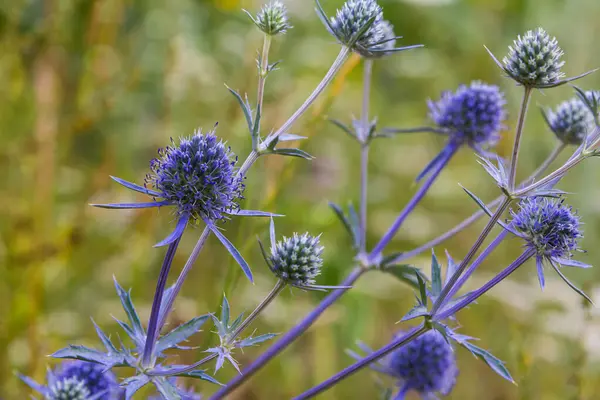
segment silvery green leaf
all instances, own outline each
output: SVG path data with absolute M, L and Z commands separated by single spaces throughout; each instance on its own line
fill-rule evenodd
M 182 398 L 179 393 L 177 387 L 169 380 L 163 377 L 153 377 L 152 382 L 155 386 L 160 394 L 162 395 L 165 400 L 181 400 Z
M 304 151 L 299 149 L 289 148 L 276 148 L 278 149 L 274 149 L 269 153 L 266 154 L 272 154 L 286 156 L 297 157 L 302 158 L 308 160 L 312 160 L 314 157 L 308 153 Z
M 119 352 L 112 343 L 108 337 L 95 322 L 92 318 L 92 322 L 99 337 L 106 349 L 109 355 L 110 354 L 114 354 L 119 353 Z
M 207 225 L 215 235 L 221 242 L 233 257 L 240 266 L 248 279 L 253 283 L 253 276 L 249 266 L 239 251 L 235 247 L 220 231 L 212 222 L 206 220 Z
M 419 289 L 420 297 L 420 301 L 423 306 L 427 307 L 428 302 L 427 291 L 427 287 L 425 282 L 422 278 L 420 273 L 415 273 L 415 275 L 417 279 Z
M 276 244 L 276 234 L 274 220 L 275 219 L 271 218 L 270 223 L 269 233 L 270 237 L 270 247 L 272 252 L 273 252 Z
M 403 282 L 409 285 L 415 289 L 419 289 L 419 282 L 416 275 L 420 275 L 423 281 L 427 281 L 427 279 L 422 273 L 419 268 L 409 265 L 403 264 L 401 265 L 388 265 L 382 268 L 382 271 L 390 274 L 394 276 Z
M 138 339 L 144 340 L 145 336 L 145 332 L 143 328 L 139 317 L 130 297 L 130 293 L 124 290 L 118 283 L 115 277 L 113 277 L 116 290 L 119 297 L 122 305 L 127 315 L 134 333 Z
M 353 244 L 355 245 L 357 241 L 354 230 L 350 222 L 346 217 L 343 211 L 339 206 L 332 202 L 329 202 L 329 207 L 331 208 L 342 224 L 351 238 Z
M 241 96 L 238 92 L 225 85 L 230 92 L 236 99 L 242 109 L 244 115 L 246 120 L 249 132 L 252 134 L 254 125 L 252 115 L 252 111 L 248 101 L 244 101 Z
M 401 320 L 402 322 L 414 319 L 420 317 L 426 316 L 428 315 L 428 311 L 426 307 L 422 304 L 418 304 L 409 311 Z
M 442 285 L 441 268 L 433 250 L 432 249 L 431 272 L 432 277 L 431 280 L 431 291 L 432 295 L 436 298 L 438 297 L 442 290 Z
M 278 335 L 275 334 L 264 334 L 256 337 L 252 337 L 244 339 L 236 343 L 236 347 L 242 348 L 256 345 L 271 339 L 276 336 Z
M 447 250 L 446 251 L 446 257 L 448 262 L 446 274 L 444 282 L 444 286 L 446 285 L 457 270 L 459 266 L 454 260 L 451 256 Z
M 156 347 L 156 351 L 159 352 L 175 347 L 180 343 L 186 340 L 201 329 L 199 328 L 205 323 L 209 316 L 207 315 L 202 316 L 196 317 L 177 327 L 160 338 L 157 342 Z
M 229 328 L 230 312 L 230 306 L 225 294 L 224 293 L 222 302 L 220 320 L 223 326 L 227 329 Z
M 175 375 L 181 377 L 186 377 L 203 380 L 222 386 L 223 385 L 211 376 L 206 373 L 202 370 L 192 370 L 194 371 L 190 371 L 183 373 Z
M 339 128 L 351 138 L 355 140 L 358 140 L 357 136 L 354 130 L 344 124 L 340 121 L 335 119 L 329 119 L 329 121 Z
M 112 179 L 123 186 L 131 190 L 151 196 L 156 197 L 162 197 L 160 193 L 156 191 L 147 188 L 127 181 L 120 178 L 114 176 L 110 176 L 111 180 Z
M 130 326 L 124 322 L 117 319 L 113 317 L 113 318 L 132 340 L 136 345 L 139 348 L 143 348 L 145 343 L 145 337 L 139 338 Z
M 495 372 L 503 378 L 514 384 L 514 380 L 507 369 L 502 361 L 494 356 L 486 350 L 478 347 L 469 342 L 458 343 L 464 347 L 468 349 L 473 355 L 483 361 Z
M 127 378 L 121 383 L 121 387 L 125 388 L 125 395 L 127 400 L 133 399 L 133 396 L 137 391 L 150 382 L 150 377 L 143 375 L 138 375 L 136 376 Z
M 292 141 L 296 141 L 306 139 L 306 137 L 305 136 L 295 135 L 297 134 L 283 133 L 285 134 L 281 134 L 278 138 L 280 143 L 281 142 Z
M 231 324 L 228 328 L 229 332 L 232 332 L 236 330 L 238 326 L 242 323 L 244 315 L 244 313 L 241 313 Z
M 587 301 L 592 305 L 594 305 L 594 303 L 590 297 L 582 290 L 580 289 L 571 282 L 569 280 L 560 270 L 560 269 L 553 260 L 550 260 L 550 263 L 553 268 L 557 273 L 562 280 L 573 290 Z
M 68 359 L 73 359 L 101 364 L 109 367 L 116 366 L 127 366 L 124 356 L 118 353 L 114 354 L 107 354 L 84 346 L 76 345 L 69 345 L 69 346 L 58 351 L 51 355 L 53 358 Z

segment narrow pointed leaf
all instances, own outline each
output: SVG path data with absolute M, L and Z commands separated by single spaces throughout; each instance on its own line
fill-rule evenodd
M 229 240 L 211 223 L 207 222 L 208 226 L 215 235 L 221 242 L 237 262 L 239 264 L 247 278 L 253 283 L 253 277 L 252 273 L 248 264 L 244 259 L 241 254 Z
M 484 44 L 484 47 L 493 60 L 499 68 L 505 72 L 507 72 L 506 71 L 503 65 L 494 55 Z
M 192 371 L 186 372 L 181 374 L 177 374 L 176 376 L 193 378 L 198 379 L 204 380 L 222 386 L 222 384 L 214 378 L 206 373 L 202 370 L 194 370 Z
M 315 158 L 314 157 L 308 153 L 302 150 L 293 148 L 280 148 L 272 150 L 270 153 L 266 153 L 268 154 L 273 154 L 278 155 L 295 157 L 302 158 L 307 160 L 311 160 Z
M 150 196 L 157 197 L 162 197 L 160 193 L 154 190 L 149 189 L 145 187 L 135 184 L 114 176 L 110 176 L 110 178 L 125 187 L 140 193 L 146 194 Z
M 287 133 L 283 133 L 285 134 L 282 134 L 278 137 L 279 141 L 279 142 L 294 141 L 302 140 L 307 138 L 307 137 L 294 134 Z
M 461 187 L 476 203 L 489 217 L 493 217 L 493 214 L 489 208 L 485 205 L 485 203 L 474 194 L 463 186 L 459 184 Z M 508 231 L 516 235 L 517 236 L 521 236 L 519 233 L 505 223 L 499 220 L 498 219 L 497 224 L 498 224 Z
M 560 270 L 560 269 L 553 260 L 549 260 L 553 268 L 557 273 L 562 280 L 573 290 L 591 304 L 594 305 L 594 303 L 592 299 L 582 290 L 577 287 L 571 282 L 568 279 Z
M 119 352 L 114 346 L 110 340 L 97 324 L 96 324 L 94 320 L 92 318 L 92 322 L 99 337 L 106 349 L 109 354 L 118 353 L 120 353 Z
M 121 383 L 121 387 L 125 388 L 125 395 L 127 400 L 133 399 L 133 396 L 137 391 L 150 382 L 150 378 L 145 375 L 139 375 L 137 376 L 127 378 Z
M 545 279 L 544 275 L 542 258 L 537 256 L 536 261 L 536 266 L 538 278 L 541 290 L 542 289 L 543 290 L 545 286 Z
M 579 268 L 587 269 L 592 267 L 592 265 L 587 264 L 577 261 L 578 260 L 559 258 L 555 258 L 555 261 L 559 263 L 560 265 Z
M 422 304 L 426 307 L 427 307 L 428 301 L 427 292 L 427 288 L 425 282 L 419 273 L 415 273 L 416 278 L 417 278 L 420 295 L 420 300 Z
M 35 381 L 31 378 L 27 376 L 21 374 L 17 374 L 18 377 L 26 384 L 34 390 L 40 393 L 41 394 L 46 394 L 47 390 L 46 386 L 40 384 Z
M 181 238 L 184 232 L 190 217 L 189 218 L 189 214 L 185 214 L 180 216 L 176 226 L 173 232 L 168 236 L 164 239 L 158 243 L 153 246 L 155 247 L 162 247 L 170 244 Z
M 482 360 L 499 375 L 510 382 L 514 383 L 514 380 L 505 366 L 504 362 L 494 356 L 486 350 L 478 347 L 473 344 L 469 342 L 463 342 L 461 345 L 468 349 L 474 356 Z
M 266 263 L 271 270 L 273 269 L 273 265 L 272 265 L 268 255 L 267 254 L 262 243 L 260 239 L 258 239 L 259 247 L 261 251 L 261 253 Z
M 220 320 L 224 327 L 227 329 L 229 328 L 230 312 L 230 306 L 226 296 L 224 293 L 221 307 L 221 311 Z
M 202 316 L 196 317 L 181 325 L 171 331 L 163 336 L 157 341 L 156 348 L 156 352 L 161 352 L 167 349 L 172 348 L 184 341 L 199 331 L 201 327 L 209 317 L 207 314 Z
M 236 99 L 241 107 L 246 120 L 249 132 L 252 133 L 253 131 L 253 127 L 252 112 L 249 106 L 242 98 L 238 92 L 231 88 L 226 85 L 225 84 L 226 87 L 230 92 Z
M 182 398 L 179 393 L 177 387 L 169 380 L 163 377 L 152 377 L 152 382 L 155 386 L 160 394 L 162 395 L 165 400 L 181 400 Z
M 357 137 L 354 131 L 340 121 L 335 119 L 329 119 L 329 121 L 339 128 L 351 138 L 357 141 Z
M 426 307 L 423 305 L 419 304 L 412 308 L 401 320 L 402 322 L 411 320 L 420 317 L 428 315 L 428 311 Z
M 253 210 L 239 210 L 235 212 L 227 213 L 233 216 L 254 217 L 282 217 L 285 215 L 271 213 L 269 212 Z
M 143 339 L 145 336 L 145 332 L 143 328 L 138 314 L 135 308 L 131 299 L 130 293 L 126 291 L 120 286 L 115 277 L 114 280 L 115 286 L 122 305 L 127 315 L 132 328 L 137 337 Z
M 90 204 L 91 206 L 99 208 L 112 209 L 138 209 L 158 207 L 165 206 L 170 206 L 172 202 L 166 201 L 160 201 L 158 202 L 152 202 L 130 203 L 123 203 L 101 204 Z
M 423 274 L 419 268 L 409 265 L 404 264 L 402 265 L 392 265 L 386 266 L 381 270 L 394 276 L 401 281 L 418 290 L 419 288 L 419 281 L 416 276 L 419 275 L 422 281 L 427 281 L 427 278 Z
M 357 243 L 356 242 L 355 232 L 354 231 L 349 220 L 346 217 L 343 211 L 339 206 L 332 202 L 329 202 L 329 206 L 333 211 L 340 221 L 346 230 L 349 235 L 351 239 L 353 244 Z
M 73 359 L 101 364 L 106 366 L 123 365 L 123 357 L 116 354 L 110 355 L 84 346 L 76 345 L 70 345 L 67 347 L 59 350 L 51 355 L 53 358 L 68 359 Z
M 230 333 L 231 332 L 235 331 L 242 322 L 245 314 L 243 313 L 241 313 L 231 324 L 229 328 Z
M 271 252 L 273 252 L 276 244 L 276 234 L 274 220 L 275 219 L 271 218 L 270 223 L 270 228 L 269 232 L 270 238 L 270 244 Z
M 320 0 L 316 0 L 316 7 L 315 9 L 319 18 L 329 32 L 331 34 L 335 37 L 337 38 L 335 31 L 331 25 L 331 24 L 328 17 L 324 11 L 319 1 Z
M 441 267 L 435 254 L 432 249 L 431 272 L 432 276 L 431 289 L 433 296 L 437 297 L 441 293 L 442 287 Z
M 236 347 L 242 348 L 245 347 L 253 346 L 264 342 L 269 340 L 278 335 L 275 334 L 265 334 L 258 336 L 244 339 L 236 343 Z

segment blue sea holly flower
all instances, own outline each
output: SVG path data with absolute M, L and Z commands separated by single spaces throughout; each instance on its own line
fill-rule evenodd
M 143 187 L 116 177 L 111 179 L 130 189 L 152 197 L 154 201 L 138 203 L 93 204 L 93 206 L 112 209 L 132 209 L 169 206 L 174 206 L 178 220 L 175 230 L 166 238 L 155 246 L 163 246 L 173 243 L 181 237 L 188 223 L 202 220 L 219 239 L 242 267 L 246 275 L 251 279 L 251 273 L 247 264 L 236 249 L 220 231 L 216 225 L 220 221 L 227 220 L 231 215 L 267 217 L 276 215 L 270 213 L 250 210 L 240 210 L 239 202 L 243 199 L 244 186 L 243 181 L 244 177 L 238 173 L 236 156 L 226 144 L 215 136 L 214 130 L 205 134 L 198 130 L 190 137 L 180 139 L 178 143 L 172 140 L 171 145 L 159 150 L 159 156 L 150 162 L 151 172 L 147 176 Z
M 505 127 L 504 122 L 507 116 L 505 107 L 506 103 L 504 95 L 497 86 L 484 83 L 480 81 L 474 81 L 467 85 L 460 85 L 456 91 L 445 91 L 437 101 L 429 100 L 428 104 L 430 120 L 435 124 L 435 128 L 420 128 L 407 131 L 432 131 L 448 135 L 449 139 L 448 143 L 445 147 L 424 169 L 417 178 L 418 182 L 437 166 L 445 164 L 463 144 L 468 145 L 482 156 L 490 156 L 487 150 L 495 145 L 500 138 L 500 133 Z M 401 132 L 406 130 L 397 130 Z
M 458 369 L 453 348 L 439 331 L 430 330 L 397 349 L 388 356 L 374 364 L 372 369 L 390 376 L 395 379 L 400 389 L 394 399 L 403 400 L 408 393 L 412 391 L 416 392 L 424 399 L 431 400 L 436 399 L 438 395 L 448 395 L 454 387 L 458 373 Z M 369 353 L 372 351 L 367 347 L 361 344 L 362 349 Z M 360 358 L 357 354 L 353 356 Z
M 339 43 L 366 58 L 374 58 L 391 53 L 423 46 L 421 45 L 409 46 L 398 48 L 394 47 L 396 39 L 401 38 L 395 36 L 392 25 L 383 19 L 383 10 L 376 0 L 347 0 L 337 12 L 335 17 L 328 18 L 317 0 L 317 11 L 319 16 L 329 32 L 336 38 Z
M 546 262 L 550 264 L 564 281 L 572 288 L 587 298 L 581 291 L 572 285 L 560 271 L 559 266 L 566 266 L 586 268 L 591 266 L 572 259 L 574 251 L 579 251 L 579 241 L 583 237 L 580 219 L 570 206 L 565 205 L 563 199 L 551 199 L 544 197 L 534 197 L 524 199 L 520 202 L 518 211 L 511 210 L 512 224 L 519 234 L 525 241 L 528 248 L 532 250 L 536 258 L 537 270 L 540 286 L 544 288 L 545 282 L 543 267 Z
M 121 398 L 122 393 L 115 376 L 112 372 L 106 371 L 104 366 L 94 363 L 79 361 L 69 361 L 54 370 L 48 370 L 46 385 L 40 385 L 28 377 L 21 376 L 21 379 L 32 388 L 43 395 L 45 400 L 116 400 Z
M 590 110 L 583 101 L 577 97 L 560 103 L 555 110 L 542 110 L 543 115 L 549 127 L 559 140 L 568 145 L 581 145 L 590 132 L 591 133 L 595 125 L 594 116 Z

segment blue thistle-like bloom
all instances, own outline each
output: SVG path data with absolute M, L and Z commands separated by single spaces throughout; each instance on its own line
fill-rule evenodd
M 281 2 L 276 0 L 264 5 L 254 18 L 250 13 L 246 11 L 249 16 L 257 27 L 266 34 L 272 36 L 286 33 L 291 27 L 288 19 L 286 6 Z
M 394 400 L 403 400 L 410 391 L 417 391 L 423 399 L 437 399 L 436 394 L 446 395 L 451 392 L 455 384 L 458 373 L 458 369 L 453 348 L 438 331 L 430 330 L 402 346 L 386 357 L 371 365 L 372 369 L 395 378 L 400 389 Z M 372 353 L 372 349 L 361 343 L 360 348 L 368 353 Z M 353 352 L 349 352 L 353 357 L 359 360 L 363 357 Z
M 147 175 L 146 182 L 150 184 L 160 193 L 159 197 L 177 206 L 179 216 L 188 215 L 192 218 L 198 220 L 207 219 L 213 221 L 224 219 L 224 214 L 235 212 L 239 209 L 238 201 L 242 198 L 244 187 L 242 180 L 236 176 L 236 168 L 237 158 L 226 145 L 211 132 L 204 134 L 198 130 L 192 137 L 180 139 L 179 144 L 172 141 L 172 145 L 158 151 L 160 156 L 150 162 L 152 173 Z
M 105 367 L 101 365 L 93 363 L 81 361 L 69 361 L 54 370 L 48 370 L 46 385 L 40 385 L 28 377 L 21 376 L 21 379 L 28 385 L 39 393 L 43 395 L 46 400 L 116 400 L 120 398 L 123 392 L 120 388 L 115 376 L 111 371 L 104 371 Z
M 497 86 L 488 84 L 478 81 L 474 81 L 469 85 L 462 85 L 454 92 L 448 91 L 444 92 L 438 101 L 428 100 L 429 114 L 432 121 L 440 128 L 449 134 L 452 141 L 458 144 L 466 143 L 478 151 L 496 144 L 500 137 L 500 132 L 503 128 L 506 117 L 505 105 L 506 101 L 503 94 Z
M 330 25 L 336 38 L 344 45 L 351 46 L 353 50 L 367 57 L 371 56 L 370 48 L 377 45 L 385 39 L 383 26 L 384 22 L 383 15 L 383 10 L 375 0 L 348 0 L 343 5 L 341 9 L 337 10 L 336 16 L 330 18 Z M 357 37 L 357 36 L 371 20 L 373 21 L 367 30 Z M 351 41 L 356 40 L 354 44 Z
M 592 130 L 594 126 L 594 116 L 589 108 L 578 98 L 574 98 L 563 102 L 558 105 L 555 110 L 545 110 L 544 116 L 548 125 L 557 138 L 566 144 L 581 145 L 586 137 Z
M 412 390 L 419 392 L 425 398 L 429 398 L 437 393 L 444 395 L 448 395 L 454 386 L 458 372 L 454 351 L 450 345 L 440 333 L 434 330 L 430 330 L 397 350 L 389 357 L 388 366 L 390 373 L 399 379 L 400 393 L 406 393 Z
M 307 233 L 300 235 L 296 233 L 290 238 L 285 237 L 274 245 L 271 250 L 271 255 L 269 258 L 271 269 L 276 276 L 288 284 L 295 286 L 304 287 L 314 285 L 316 276 L 320 275 L 323 263 L 322 254 L 324 248 L 319 243 L 319 236 L 315 237 Z
M 545 285 L 543 266 L 544 262 L 548 262 L 564 281 L 573 289 L 586 298 L 585 294 L 575 287 L 561 272 L 558 266 L 563 265 L 582 268 L 587 268 L 591 266 L 572 259 L 574 251 L 579 251 L 579 241 L 583 237 L 580 219 L 570 206 L 565 205 L 563 199 L 551 199 L 544 197 L 532 197 L 521 200 L 518 211 L 511 210 L 512 220 L 511 224 L 516 229 L 516 233 L 524 239 L 528 247 L 536 258 L 538 278 L 542 289 Z
M 546 31 L 541 27 L 534 30 L 527 31 L 523 36 L 519 36 L 514 42 L 513 46 L 509 46 L 509 53 L 503 60 L 504 68 L 511 78 L 525 86 L 534 87 L 543 87 L 557 83 L 564 75 L 561 69 L 565 62 L 561 60 L 563 53 L 555 37 L 550 37 Z

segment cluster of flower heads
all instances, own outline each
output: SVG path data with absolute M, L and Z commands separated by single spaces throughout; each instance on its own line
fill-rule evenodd
M 116 378 L 112 372 L 106 371 L 104 366 L 94 363 L 79 361 L 71 361 L 65 363 L 54 371 L 48 370 L 46 386 L 38 384 L 29 378 L 22 376 L 23 381 L 35 390 L 44 396 L 45 400 L 115 400 L 119 399 L 122 393 L 117 382 Z
M 236 173 L 237 158 L 229 148 L 211 132 L 204 134 L 199 130 L 190 138 L 181 138 L 178 145 L 172 140 L 172 145 L 158 151 L 160 156 L 150 162 L 151 172 L 146 178 L 146 182 L 150 184 L 160 193 L 160 197 L 176 205 L 180 216 L 187 215 L 192 218 L 201 220 L 206 219 L 213 221 L 223 219 L 225 214 L 239 210 L 238 203 L 243 195 L 244 188 L 243 181 Z
M 312 236 L 307 233 L 300 235 L 295 233 L 291 238 L 285 237 L 274 245 L 271 250 L 270 263 L 270 268 L 277 277 L 290 285 L 304 287 L 314 285 L 315 279 L 321 272 L 321 268 L 323 264 L 322 253 L 324 248 L 320 245 L 318 236 Z
M 577 250 L 579 240 L 583 237 L 580 227 L 580 219 L 570 206 L 565 205 L 563 200 L 551 199 L 543 197 L 534 197 L 525 199 L 520 202 L 518 211 L 511 211 L 514 227 L 526 238 L 528 246 L 535 251 L 539 257 L 563 259 L 571 257 L 573 252 Z
M 549 127 L 559 140 L 568 145 L 580 145 L 592 130 L 595 124 L 595 118 L 591 111 L 581 99 L 576 97 L 560 103 L 554 110 L 545 110 L 544 115 Z
M 514 41 L 514 45 L 509 47 L 509 53 L 503 60 L 505 71 L 514 79 L 525 86 L 536 87 L 551 85 L 557 83 L 564 75 L 561 69 L 565 62 L 561 60 L 563 53 L 555 37 L 550 37 L 546 31 L 540 27 L 535 30 L 528 31 L 522 36 L 518 36 L 517 40 Z
M 256 26 L 267 35 L 274 36 L 280 34 L 285 34 L 287 30 L 292 28 L 288 21 L 287 10 L 283 3 L 276 0 L 264 5 L 254 18 L 248 11 L 247 13 L 250 17 Z
M 458 144 L 466 143 L 478 150 L 482 147 L 494 146 L 500 137 L 500 132 L 503 128 L 506 116 L 504 95 L 497 86 L 487 84 L 479 81 L 475 81 L 468 85 L 462 85 L 454 92 L 448 91 L 444 92 L 438 101 L 428 101 L 429 115 L 434 124 L 448 133 L 453 141 Z

